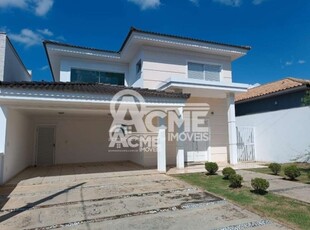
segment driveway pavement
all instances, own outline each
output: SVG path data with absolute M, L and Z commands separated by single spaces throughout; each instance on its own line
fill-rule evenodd
M 283 226 L 232 204 L 184 182 L 163 174 L 159 174 L 154 170 L 141 170 L 129 165 L 121 165 L 125 171 L 108 170 L 101 172 L 109 166 L 93 165 L 84 165 L 80 166 L 64 167 L 31 168 L 25 171 L 6 185 L 0 188 L 0 229 L 55 229 L 59 228 L 68 229 L 204 229 L 288 229 Z M 110 165 L 110 169 L 118 168 Z
M 251 179 L 256 178 L 256 177 L 263 178 L 269 181 L 270 185 L 268 191 L 284 196 L 298 200 L 304 202 L 310 203 L 310 185 L 292 181 L 286 180 L 283 179 L 283 177 L 260 173 L 250 171 L 242 170 L 238 170 L 238 174 L 242 175 L 244 179 L 244 185 L 248 187 L 251 187 Z

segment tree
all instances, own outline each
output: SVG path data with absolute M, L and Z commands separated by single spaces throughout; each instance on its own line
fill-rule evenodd
M 306 93 L 302 101 L 303 102 L 303 106 L 310 106 L 310 90 L 306 91 Z

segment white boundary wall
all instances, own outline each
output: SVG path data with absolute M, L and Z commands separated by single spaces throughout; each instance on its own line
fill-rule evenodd
M 289 162 L 297 156 L 306 152 L 306 149 L 310 150 L 310 106 L 304 107 L 257 114 L 236 117 L 236 122 L 237 126 L 248 126 L 255 127 L 255 145 L 256 161 L 279 162 Z

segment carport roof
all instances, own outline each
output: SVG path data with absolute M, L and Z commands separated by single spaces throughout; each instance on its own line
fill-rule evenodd
M 134 90 L 139 93 L 143 96 L 150 97 L 175 98 L 182 98 L 186 99 L 190 97 L 190 94 L 177 93 L 173 92 L 168 92 L 150 89 L 144 88 L 138 88 L 107 84 L 97 83 L 86 83 L 64 82 L 8 82 L 4 82 L 0 81 L 0 89 L 21 89 L 38 90 L 57 91 L 70 92 L 85 93 L 106 94 L 110 94 L 112 95 L 117 93 L 122 90 L 129 89 Z

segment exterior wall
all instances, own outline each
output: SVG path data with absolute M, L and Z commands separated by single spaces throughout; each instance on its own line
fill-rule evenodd
M 33 137 L 32 132 L 33 134 L 31 123 L 29 117 L 15 110 L 7 110 L 7 126 L 5 148 L 4 161 L 4 165 L 3 178 L 5 182 L 11 178 L 24 169 L 32 164 L 32 157 Z
M 165 49 L 146 47 L 143 48 L 144 53 L 143 66 L 142 70 L 143 72 L 143 87 L 148 88 L 155 89 L 159 87 L 162 83 L 167 81 L 170 77 L 174 77 L 187 78 L 187 62 L 208 63 L 218 64 L 222 66 L 221 81 L 226 82 L 232 82 L 231 67 L 231 61 L 226 58 L 214 55 L 208 55 L 197 53 L 184 52 L 176 50 Z
M 285 109 L 300 107 L 302 106 L 302 100 L 306 94 L 306 90 L 300 90 L 302 91 L 297 91 L 289 93 L 286 93 L 281 95 L 273 96 L 266 98 L 254 100 L 253 101 L 237 103 L 236 106 L 236 116 L 239 116 L 259 113 L 275 111 Z
M 7 38 L 7 36 L 3 34 L 0 34 L 0 81 L 31 81 L 31 78 L 28 72 L 25 68 L 14 48 Z
M 138 74 L 137 74 L 136 69 L 136 65 L 140 59 L 143 65 L 144 56 L 144 52 L 143 51 L 139 51 L 136 56 L 133 58 L 129 64 L 129 69 L 126 81 L 129 87 L 130 86 L 139 87 L 143 87 L 143 73 L 141 68 L 141 72 Z
M 65 82 L 70 81 L 70 74 L 71 68 L 78 68 L 112 72 L 125 73 L 125 84 L 130 86 L 155 89 L 170 78 L 176 76 L 182 78 L 187 78 L 187 62 L 210 63 L 222 65 L 221 81 L 230 83 L 232 81 L 231 66 L 231 61 L 227 58 L 214 55 L 209 55 L 191 52 L 186 52 L 177 50 L 147 47 L 142 47 L 132 59 L 129 63 L 110 62 L 75 58 L 62 58 L 60 66 L 60 81 Z M 142 63 L 142 69 L 140 74 L 136 74 L 136 64 L 141 59 Z
M 126 78 L 127 80 L 128 72 L 128 64 L 124 64 L 115 62 L 114 63 L 110 62 L 98 61 L 83 59 L 66 58 L 61 61 L 60 68 L 60 81 L 63 82 L 70 82 L 71 80 L 71 68 L 77 68 L 90 70 L 103 71 L 119 73 L 124 73 L 125 75 L 125 85 L 127 85 Z
M 38 117 L 33 119 L 33 125 L 35 126 L 47 124 L 52 125 L 56 125 L 56 137 L 55 160 L 55 164 L 79 163 L 92 162 L 124 161 L 130 160 L 130 156 L 126 149 L 122 149 L 118 152 L 109 152 L 109 135 L 108 131 L 112 122 L 112 118 L 109 116 L 93 116 L 80 117 Z
M 3 81 L 4 71 L 5 54 L 6 38 L 7 37 L 3 34 L 0 34 L 0 81 Z
M 211 136 L 210 137 L 210 145 L 208 150 L 210 157 L 209 161 L 222 162 L 228 162 L 228 129 L 227 106 L 227 99 L 219 99 L 209 98 L 195 97 L 189 99 L 187 103 L 205 103 L 209 104 L 209 111 L 208 116 L 210 132 Z
M 236 117 L 236 122 L 237 126 L 248 126 L 255 127 L 255 141 L 256 161 L 278 162 L 281 163 L 290 161 L 300 154 L 306 153 L 306 149 L 310 149 L 310 136 L 309 132 L 310 128 L 310 107 L 302 107 L 300 108 L 296 108 L 250 115 Z

